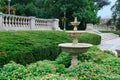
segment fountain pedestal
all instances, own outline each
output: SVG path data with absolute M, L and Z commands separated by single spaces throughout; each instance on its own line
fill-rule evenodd
M 87 51 L 92 45 L 87 43 L 78 43 L 78 38 L 77 40 L 78 36 L 79 36 L 85 32 L 86 31 L 77 31 L 77 27 L 80 23 L 81 22 L 77 22 L 77 19 L 76 16 L 74 22 L 71 22 L 71 23 L 74 27 L 74 31 L 66 31 L 67 34 L 73 37 L 73 43 L 63 43 L 58 45 L 62 48 L 62 51 L 67 52 L 72 54 L 71 66 L 73 66 L 77 65 L 78 61 L 77 57 L 78 55 L 78 53 L 83 53 Z
M 72 56 L 71 65 L 73 65 L 73 66 L 77 65 L 78 61 L 77 56 L 79 54 L 73 53 Z

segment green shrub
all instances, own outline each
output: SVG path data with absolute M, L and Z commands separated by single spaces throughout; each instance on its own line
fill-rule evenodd
M 9 63 L 5 65 L 4 66 L 0 73 L 0 76 L 1 80 L 9 80 L 10 79 L 11 80 L 22 79 L 22 78 L 27 76 L 25 72 L 26 71 L 26 67 L 22 66 L 24 65 L 17 64 L 13 62 Z
M 18 63 L 26 65 L 24 64 L 28 64 L 39 60 L 49 59 L 47 60 L 55 60 L 61 52 L 61 50 L 58 46 L 58 44 L 62 43 L 71 42 L 72 42 L 72 38 L 69 36 L 63 31 L 15 31 L 11 32 L 7 31 L 9 32 L 0 32 L 1 35 L 0 36 L 0 66 L 5 65 L 3 64 L 7 63 L 12 60 Z M 85 33 L 84 33 L 80 39 L 83 37 L 83 38 L 83 42 L 87 42 L 86 41 L 90 43 L 97 44 L 98 44 L 98 42 L 93 43 L 93 39 L 94 41 L 96 37 L 96 40 L 100 39 L 98 35 L 91 34 Z M 5 56 L 4 57 L 1 53 L 4 52 L 5 54 Z M 92 37 L 89 36 L 94 36 Z M 81 41 L 82 41 L 82 40 L 79 40 Z
M 70 58 L 68 53 L 67 55 L 65 52 L 62 52 L 56 60 L 56 61 L 50 61 L 46 60 L 42 61 L 39 61 L 35 63 L 29 64 L 25 66 L 18 64 L 17 64 L 14 62 L 9 63 L 3 66 L 3 68 L 0 68 L 0 80 L 18 80 L 49 80 L 75 80 L 98 80 L 96 79 L 105 80 L 119 80 L 120 78 L 120 59 L 113 56 L 111 52 L 107 51 L 102 51 L 96 46 L 94 46 L 90 48 L 87 53 L 90 53 L 88 54 L 84 54 L 88 56 L 87 60 L 84 56 L 80 56 L 83 57 L 84 57 L 85 61 L 80 59 L 79 63 L 75 66 L 73 66 L 69 68 L 65 68 L 65 65 L 63 64 L 67 64 L 63 61 L 70 61 L 69 58 Z M 60 61 L 60 64 L 56 62 L 58 61 L 57 60 Z
M 56 58 L 56 63 L 59 64 L 64 64 L 66 66 L 64 67 L 69 67 L 71 63 L 71 57 L 69 53 L 63 52 L 58 56 L 57 60 Z
M 113 53 L 112 53 L 108 51 L 104 51 L 100 50 L 97 46 L 93 46 L 85 53 L 80 53 L 78 56 L 79 61 L 83 62 L 87 61 L 91 62 L 90 61 L 98 63 L 102 63 L 102 59 L 103 60 L 107 58 L 113 58 L 114 57 Z
M 101 64 L 100 65 L 92 62 L 86 62 L 84 63 L 80 63 L 79 65 L 72 67 L 70 71 L 69 70 L 68 74 L 70 77 L 74 76 L 78 77 L 79 80 L 98 80 L 96 79 L 105 80 L 117 80 L 115 79 L 119 80 L 120 78 L 120 77 L 119 73 L 114 72 L 114 70 L 117 71 L 115 70 L 120 71 L 118 69 L 120 68 L 114 69 L 113 67 L 106 65 L 108 66 Z
M 49 79 L 50 80 L 55 80 L 53 79 L 58 80 L 60 79 L 61 80 L 69 79 L 70 80 L 69 76 L 65 76 L 67 75 L 63 74 L 65 72 L 62 70 L 66 70 L 65 66 L 63 65 L 59 65 L 57 64 L 56 66 L 55 62 L 45 60 L 43 61 L 39 61 L 35 63 L 33 63 L 29 65 L 25 66 L 18 64 L 17 64 L 14 62 L 9 63 L 3 66 L 5 67 L 1 68 L 0 69 L 0 80 L 10 80 L 8 79 L 13 80 L 19 80 L 17 79 L 22 80 L 41 80 L 45 79 L 45 80 Z
M 78 38 L 79 42 L 86 43 L 84 42 L 89 43 L 90 43 L 94 45 L 97 45 L 101 43 L 101 36 L 100 36 L 96 34 L 89 33 L 85 33 Z
M 120 36 L 120 30 L 116 30 L 118 31 L 102 31 L 100 32 L 107 33 L 112 33 L 116 34 Z
M 29 71 L 31 73 L 35 76 L 47 75 L 45 74 L 49 73 L 55 73 L 56 71 L 56 67 L 54 65 L 47 61 L 38 61 L 38 62 L 28 65 L 27 68 Z

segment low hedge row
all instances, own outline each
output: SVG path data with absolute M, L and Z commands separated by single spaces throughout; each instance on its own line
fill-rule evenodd
M 100 32 L 107 33 L 112 33 L 116 34 L 120 36 L 120 30 L 116 30 L 118 31 L 102 31 Z
M 72 38 L 69 36 L 63 31 L 15 31 L 17 32 L 13 31 L 15 32 L 0 32 L 1 36 L 0 34 L 0 66 L 4 65 L 4 64 L 9 62 L 11 60 L 15 61 L 15 62 L 23 64 L 28 64 L 32 62 L 34 62 L 40 60 L 48 59 L 49 60 L 55 60 L 58 55 L 60 54 L 61 50 L 58 46 L 59 43 L 72 42 Z M 100 36 L 99 36 L 95 34 L 84 33 L 79 39 L 80 42 L 88 42 L 96 45 L 100 43 Z M 97 43 L 96 41 L 97 39 Z

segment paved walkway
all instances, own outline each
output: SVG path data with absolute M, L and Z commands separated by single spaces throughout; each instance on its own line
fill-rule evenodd
M 101 36 L 102 37 L 101 44 L 97 46 L 102 50 L 108 50 L 113 52 L 113 54 L 114 52 L 117 57 L 117 54 L 116 49 L 120 49 L 120 37 L 118 35 L 111 33 L 102 33 L 95 29 L 91 26 L 87 26 L 86 32 L 87 31 L 88 32 L 97 34 Z
M 113 54 L 114 52 L 117 57 L 117 54 L 116 49 L 120 49 L 120 37 L 119 36 L 112 33 L 113 34 L 109 33 L 100 33 L 102 34 L 98 34 L 101 35 L 102 39 L 101 44 L 99 46 L 100 49 L 103 50 L 108 50 L 113 52 Z

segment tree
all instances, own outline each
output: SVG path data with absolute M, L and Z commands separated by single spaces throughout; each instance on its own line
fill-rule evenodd
M 5 3 L 5 0 L 0 0 L 0 12 L 2 12 L 2 7 Z
M 116 28 L 120 30 L 120 0 L 117 0 L 115 4 L 113 5 L 111 9 L 113 13 L 112 14 L 113 21 L 116 26 Z
M 94 0 L 94 1 L 99 8 L 100 9 L 104 7 L 105 6 L 109 5 L 111 3 L 107 0 Z
M 79 29 L 84 29 L 86 28 L 86 24 L 88 23 L 92 23 L 94 24 L 98 22 L 99 21 L 99 17 L 97 17 L 97 14 L 98 10 L 99 10 L 104 6 L 108 4 L 108 0 L 13 0 L 12 4 L 16 9 L 16 14 L 19 15 L 34 16 L 42 18 L 58 18 L 60 19 L 60 23 L 62 23 L 63 17 L 66 16 L 66 19 L 65 18 L 64 21 L 66 20 L 68 28 L 66 29 L 72 29 L 72 28 L 69 24 L 69 22 L 73 21 L 73 17 L 78 17 L 78 20 L 82 22 L 81 23 L 79 27 Z M 61 28 L 63 28 L 62 26 Z

